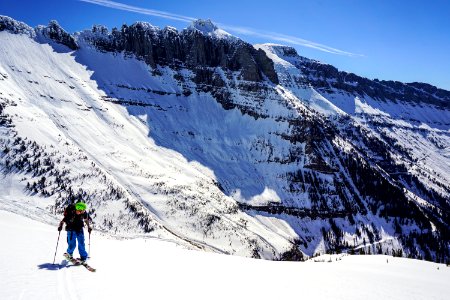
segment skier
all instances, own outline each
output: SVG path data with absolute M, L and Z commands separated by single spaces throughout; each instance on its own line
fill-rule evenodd
M 87 205 L 82 202 L 78 202 L 74 204 L 70 204 L 65 210 L 64 213 L 64 217 L 60 223 L 57 231 L 61 231 L 64 223 L 66 223 L 67 239 L 68 245 L 67 252 L 63 255 L 70 259 L 73 259 L 73 253 L 76 247 L 78 240 L 78 251 L 80 255 L 80 259 L 81 263 L 85 262 L 88 256 L 88 254 L 85 249 L 85 241 L 83 228 L 85 223 L 88 229 L 88 232 L 91 233 L 92 229 L 89 222 L 89 218 L 87 212 L 86 213 Z

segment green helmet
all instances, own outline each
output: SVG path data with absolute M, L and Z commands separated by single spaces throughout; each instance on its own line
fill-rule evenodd
M 75 204 L 75 209 L 78 211 L 82 211 L 87 209 L 87 205 L 83 202 L 79 202 Z

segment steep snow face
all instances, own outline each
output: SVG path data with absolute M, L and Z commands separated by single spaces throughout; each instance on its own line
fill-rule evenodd
M 449 155 L 449 148 L 445 145 L 450 145 L 450 110 L 443 106 L 423 103 L 414 103 L 406 97 L 402 100 L 394 97 L 379 99 L 370 96 L 358 90 L 359 83 L 362 79 L 353 74 L 342 75 L 353 79 L 342 83 L 342 85 L 354 85 L 355 89 L 352 93 L 333 87 L 339 75 L 331 66 L 299 56 L 293 48 L 271 44 L 255 45 L 255 47 L 264 50 L 270 58 L 274 61 L 281 83 L 310 108 L 334 119 L 348 115 L 360 126 L 387 144 L 393 147 L 394 159 L 405 170 L 392 172 L 404 173 L 407 177 L 411 175 L 416 176 L 428 189 L 432 189 L 448 203 L 450 198 L 450 186 L 448 182 L 448 174 L 450 174 Z M 396 178 L 402 182 L 415 193 L 424 196 L 410 179 L 400 177 Z M 320 73 L 313 70 L 327 70 L 321 72 L 330 76 L 318 78 L 311 74 Z M 434 204 L 434 196 L 430 196 L 429 201 Z M 328 82 L 329 86 L 325 88 L 323 82 Z M 430 97 L 424 91 L 423 98 Z M 395 95 L 395 91 L 391 90 L 391 94 Z M 436 100 L 440 99 L 436 92 Z
M 448 224 L 449 216 L 447 212 L 450 207 L 450 189 L 449 178 L 450 170 L 448 145 L 450 145 L 450 111 L 448 107 L 449 92 L 425 85 L 420 85 L 421 89 L 412 84 L 402 84 L 397 82 L 373 81 L 343 72 L 331 66 L 299 56 L 293 48 L 271 44 L 255 45 L 255 48 L 264 50 L 273 61 L 282 87 L 289 90 L 297 99 L 308 107 L 326 116 L 335 124 L 342 136 L 355 147 L 359 153 L 364 153 L 366 158 L 371 164 L 383 169 L 386 176 L 396 184 L 401 185 L 409 201 L 416 202 L 423 211 L 437 210 L 444 213 L 436 220 L 431 222 L 431 230 L 435 230 L 433 223 L 443 221 Z M 448 236 L 448 225 L 443 225 L 443 237 Z M 448 240 L 443 247 L 450 250 Z M 339 144 L 346 149 L 345 144 Z
M 3 113 L 11 119 L 8 127 L 2 128 L 2 149 L 15 149 L 16 142 L 24 149 L 2 155 L 2 163 L 14 171 L 25 172 L 20 175 L 12 173 L 2 179 L 9 195 L 1 205 L 4 210 L 20 211 L 25 208 L 16 202 L 21 190 L 30 190 L 19 198 L 23 203 L 34 203 L 29 199 L 30 193 L 51 198 L 39 207 L 57 213 L 71 197 L 86 200 L 93 210 L 97 228 L 111 231 L 120 234 L 149 232 L 153 235 L 170 238 L 191 247 L 241 255 L 273 258 L 289 248 L 294 231 L 288 227 L 275 233 L 238 209 L 236 202 L 219 189 L 218 178 L 246 178 L 251 178 L 257 171 L 249 164 L 238 171 L 231 158 L 249 155 L 235 143 L 245 143 L 249 149 L 253 146 L 249 136 L 259 134 L 253 131 L 253 118 L 243 116 L 236 110 L 228 113 L 207 94 L 188 97 L 181 96 L 182 88 L 176 84 L 169 69 L 161 71 L 164 75 L 152 77 L 152 70 L 142 61 L 120 55 L 103 53 L 87 48 L 72 53 L 58 45 L 40 44 L 24 36 L 0 32 L 1 46 L 1 70 L 2 78 L 0 82 Z M 264 184 L 248 179 L 240 188 L 247 197 L 261 193 L 266 201 L 278 199 L 273 194 L 264 194 Z M 33 163 L 40 171 L 27 172 L 29 157 L 35 157 L 36 153 L 40 153 Z M 213 162 L 213 158 L 223 156 L 225 161 Z M 230 168 L 229 173 L 217 167 L 226 165 Z M 237 151 L 231 153 L 225 152 L 232 147 Z
M 290 47 L 274 44 L 256 44 L 254 48 L 263 50 L 274 63 L 281 85 L 290 91 L 300 102 L 304 103 L 309 107 L 320 113 L 328 116 L 335 115 L 343 115 L 345 114 L 343 110 L 306 83 L 307 79 L 303 74 L 297 65 L 303 61 L 313 61 L 305 58 L 299 57 L 294 49 Z

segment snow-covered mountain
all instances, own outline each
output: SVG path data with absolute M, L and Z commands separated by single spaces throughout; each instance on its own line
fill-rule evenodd
M 174 240 L 192 248 L 261 258 L 298 260 L 316 253 L 340 251 L 390 254 L 444 261 L 450 258 L 449 212 L 450 200 L 449 165 L 450 125 L 450 92 L 425 84 L 371 80 L 340 71 L 331 66 L 299 56 L 293 48 L 268 44 L 253 46 L 221 30 L 210 21 L 198 20 L 182 32 L 170 27 L 160 29 L 142 21 L 110 30 L 101 25 L 70 35 L 53 20 L 48 26 L 31 27 L 7 17 L 0 17 L 0 96 L 1 164 L 2 170 L 0 208 L 21 213 L 44 221 L 58 216 L 67 203 L 81 198 L 89 204 L 97 228 L 119 235 L 142 234 Z

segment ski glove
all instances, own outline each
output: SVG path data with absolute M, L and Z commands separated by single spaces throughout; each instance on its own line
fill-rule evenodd
M 88 233 L 91 233 L 92 229 L 92 227 L 88 227 Z
M 61 231 L 63 227 L 63 226 L 61 223 L 58 227 L 58 231 Z

